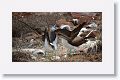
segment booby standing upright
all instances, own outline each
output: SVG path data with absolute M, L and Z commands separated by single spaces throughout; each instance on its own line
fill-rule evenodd
M 50 25 L 49 33 L 48 31 L 49 35 L 50 43 L 51 47 L 55 50 L 57 49 L 57 37 L 55 33 L 56 27 L 56 25 L 52 25 L 51 27 Z

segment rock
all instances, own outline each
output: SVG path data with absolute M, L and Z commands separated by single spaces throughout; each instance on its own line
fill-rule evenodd
M 102 47 L 101 49 L 102 45 L 102 42 L 100 40 L 97 40 L 93 41 L 89 41 L 85 43 L 80 46 L 79 47 L 80 51 L 82 52 L 82 51 L 86 53 L 88 53 L 92 52 L 93 53 L 99 51 L 99 52 L 102 51 Z
M 33 50 L 33 54 L 37 55 L 35 54 L 41 54 L 45 55 L 45 52 L 43 50 L 39 49 L 34 51 Z
M 61 58 L 58 56 L 53 56 L 52 55 L 51 60 L 59 60 Z
M 37 60 L 37 57 L 33 55 L 31 55 L 31 57 L 33 60 Z

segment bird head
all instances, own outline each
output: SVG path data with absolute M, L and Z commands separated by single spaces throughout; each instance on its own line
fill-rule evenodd
M 55 31 L 57 28 L 56 29 L 56 24 L 52 25 L 51 24 L 50 29 L 51 31 Z

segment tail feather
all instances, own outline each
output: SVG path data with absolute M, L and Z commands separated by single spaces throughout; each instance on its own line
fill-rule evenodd
M 83 38 L 86 39 L 90 38 L 90 36 L 93 31 L 94 30 L 91 31 Z

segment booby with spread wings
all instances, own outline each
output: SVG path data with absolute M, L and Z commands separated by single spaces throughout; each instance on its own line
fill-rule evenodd
M 70 31 L 66 29 L 58 29 L 55 31 L 56 35 L 57 35 L 65 39 L 66 41 L 67 39 L 67 42 L 73 46 L 76 46 L 77 47 L 82 44 L 86 42 L 87 42 L 86 37 L 83 37 L 77 36 L 80 31 L 84 26 L 86 23 L 87 22 L 85 22 L 81 24 L 76 28 L 72 31 Z

